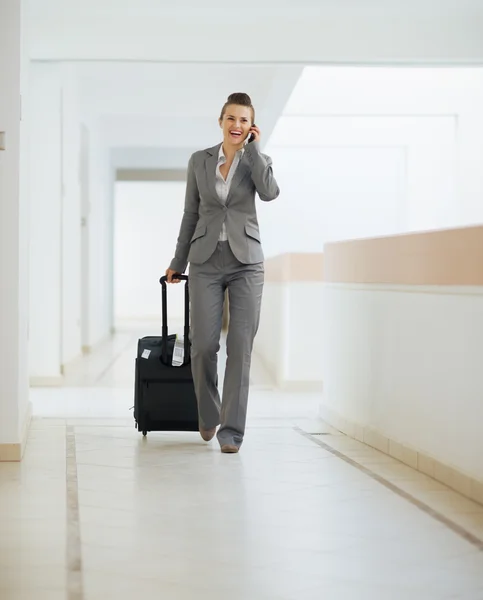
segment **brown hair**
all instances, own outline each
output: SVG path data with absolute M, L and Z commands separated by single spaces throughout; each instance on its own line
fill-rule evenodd
M 252 113 L 252 123 L 256 122 L 255 121 L 255 110 L 252 104 L 251 98 L 248 94 L 244 93 L 233 93 L 229 95 L 229 96 L 221 111 L 220 120 L 222 120 L 228 106 L 233 105 L 244 106 L 250 108 Z

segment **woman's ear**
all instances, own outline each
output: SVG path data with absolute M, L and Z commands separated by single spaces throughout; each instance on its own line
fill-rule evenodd
M 222 127 L 222 120 L 220 117 L 219 121 L 219 125 L 221 129 Z

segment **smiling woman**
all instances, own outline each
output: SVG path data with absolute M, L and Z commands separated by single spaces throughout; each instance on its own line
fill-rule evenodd
M 177 282 L 190 262 L 189 282 L 191 305 L 192 372 L 198 403 L 201 436 L 207 441 L 213 438 L 219 424 L 218 439 L 223 453 L 237 453 L 243 441 L 247 409 L 250 367 L 253 342 L 258 329 L 264 278 L 264 256 L 261 243 L 255 200 L 256 192 L 262 201 L 274 200 L 280 193 L 272 171 L 272 160 L 259 151 L 260 129 L 253 124 L 255 112 L 249 95 L 238 92 L 229 96 L 221 111 L 219 123 L 223 133 L 223 142 L 193 155 L 189 161 L 185 206 L 174 258 L 166 272 L 169 282 Z M 217 387 L 217 356 L 222 325 L 225 295 L 228 290 L 229 320 L 227 342 L 228 358 L 225 375 L 222 402 Z
M 253 125 L 255 120 L 255 110 L 252 104 L 251 99 L 246 93 L 235 93 L 230 95 L 222 109 L 219 121 L 223 131 L 225 141 L 238 145 L 244 142 L 250 129 Z

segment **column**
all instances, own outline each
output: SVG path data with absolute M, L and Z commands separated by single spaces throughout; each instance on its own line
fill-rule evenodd
M 21 156 L 20 139 L 25 137 L 21 127 L 21 64 L 25 57 L 21 35 L 21 19 L 22 3 L 18 0 L 1 0 L 0 5 L 0 308 L 0 460 L 20 460 L 28 426 L 28 292 L 28 218 L 27 193 L 20 193 Z

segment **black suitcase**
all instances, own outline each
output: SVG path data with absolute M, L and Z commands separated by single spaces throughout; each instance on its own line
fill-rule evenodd
M 190 327 L 189 310 L 189 293 L 188 276 L 177 276 L 185 282 L 184 358 L 181 366 L 172 366 L 176 335 L 168 335 L 167 314 L 167 279 L 164 275 L 160 280 L 162 291 L 162 336 L 149 336 L 141 338 L 138 342 L 137 355 L 135 366 L 135 388 L 134 409 L 135 427 L 146 436 L 148 431 L 199 431 L 198 410 L 191 369 L 189 331 Z

